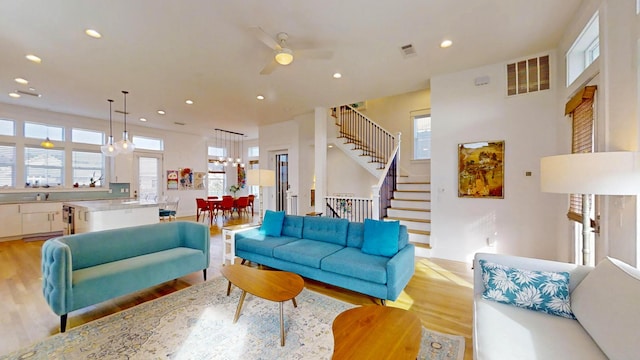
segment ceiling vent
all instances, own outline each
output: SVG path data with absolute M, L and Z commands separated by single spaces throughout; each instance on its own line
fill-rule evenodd
M 178 125 L 183 126 L 187 124 L 183 122 L 182 122 L 174 122 L 175 125 Z
M 417 54 L 415 49 L 412 44 L 408 44 L 406 45 L 400 47 L 400 48 L 404 57 L 406 58 L 416 56 Z
M 35 97 L 40 97 L 43 95 L 34 92 L 30 92 L 21 90 L 17 90 L 16 92 L 22 95 L 27 95 Z
M 125 112 L 121 110 L 114 110 L 115 113 L 124 114 L 125 114 Z M 126 115 L 129 115 L 130 113 L 131 112 L 126 112 Z

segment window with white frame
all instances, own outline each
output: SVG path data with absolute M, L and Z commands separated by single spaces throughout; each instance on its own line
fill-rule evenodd
M 102 145 L 104 142 L 104 132 L 74 128 L 72 128 L 71 133 L 71 141 L 74 143 L 79 143 L 97 145 Z
M 15 124 L 13 120 L 5 119 L 0 119 L 0 135 L 13 136 L 15 136 Z
M 25 183 L 29 183 L 32 186 L 59 186 L 64 184 L 64 151 L 55 149 L 47 149 L 32 147 L 25 147 Z
M 215 160 L 219 160 L 223 161 L 226 156 L 226 149 L 221 147 L 209 146 L 208 149 L 208 157 Z
M 164 145 L 162 139 L 153 138 L 140 136 L 133 136 L 132 141 L 135 145 L 136 149 L 153 150 L 161 151 L 164 150 Z
M 251 146 L 253 147 L 248 147 L 248 157 L 259 157 L 259 147 L 257 146 Z
M 215 159 L 211 158 L 208 162 L 207 187 L 207 196 L 216 196 L 220 197 L 225 194 L 225 180 L 226 176 L 223 164 L 215 163 Z
M 89 185 L 93 182 L 97 186 L 102 186 L 104 183 L 104 157 L 101 152 L 79 151 L 72 151 L 72 180 L 73 184 L 77 183 L 80 185 Z
M 25 138 L 43 139 L 48 138 L 53 141 L 64 141 L 64 127 L 25 122 L 24 127 L 24 134 Z
M 0 186 L 6 186 L 11 187 L 15 186 L 15 179 L 16 151 L 16 147 L 12 145 L 0 145 Z
M 422 160 L 431 158 L 431 118 L 430 114 L 413 115 L 413 148 L 414 146 L 413 157 L 414 160 Z
M 573 83 L 599 56 L 599 15 L 597 11 L 576 39 L 567 53 L 566 57 L 567 75 L 567 86 Z

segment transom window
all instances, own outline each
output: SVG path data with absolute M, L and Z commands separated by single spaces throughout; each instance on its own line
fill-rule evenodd
M 254 146 L 252 147 L 248 147 L 248 157 L 259 157 L 259 148 L 258 146 Z
M 567 86 L 574 82 L 584 71 L 590 65 L 599 57 L 599 15 L 597 11 L 575 41 L 567 53 L 566 59 L 567 71 Z
M 163 140 L 155 138 L 139 136 L 132 136 L 132 141 L 135 145 L 137 149 L 152 150 L 163 151 Z
M 24 136 L 27 138 L 43 139 L 48 138 L 53 141 L 64 141 L 64 127 L 46 125 L 26 122 L 24 125 Z
M 15 136 L 15 124 L 13 120 L 4 119 L 0 119 L 0 135 L 13 136 Z
M 88 130 L 73 128 L 71 134 L 72 142 L 76 143 L 80 143 L 98 145 L 102 145 L 104 142 L 104 133 L 96 131 Z

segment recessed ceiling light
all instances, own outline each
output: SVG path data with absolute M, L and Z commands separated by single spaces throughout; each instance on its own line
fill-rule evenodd
M 184 102 L 187 104 L 192 105 L 194 102 L 191 100 L 189 99 Z
M 85 32 L 85 34 L 93 38 L 99 39 L 103 36 L 97 31 L 93 29 L 86 29 Z
M 41 63 L 42 59 L 37 56 L 32 54 L 28 54 L 28 55 L 24 56 L 29 60 L 36 63 Z
M 450 40 L 443 40 L 440 45 L 441 48 L 447 48 L 451 46 L 452 45 L 452 41 Z
M 258 95 L 256 98 L 259 100 L 264 100 L 265 97 L 262 95 Z
M 342 77 L 342 74 L 337 72 L 333 74 L 333 78 L 338 79 Z
M 328 145 L 328 148 L 333 148 L 333 145 Z
M 28 84 L 28 80 L 27 80 L 23 78 L 16 78 L 15 81 L 16 82 L 20 84 L 24 85 Z
M 157 113 L 161 115 L 165 115 L 166 114 L 164 110 L 158 110 Z
M 9 96 L 13 98 L 20 98 L 21 96 L 21 95 L 15 92 L 11 92 L 10 94 L 9 92 Z
M 140 118 L 139 121 L 143 122 L 147 122 L 147 119 L 145 118 Z

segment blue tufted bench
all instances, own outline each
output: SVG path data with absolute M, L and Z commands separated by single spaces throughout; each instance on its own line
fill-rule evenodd
M 206 270 L 209 265 L 210 234 L 207 226 L 199 223 L 178 221 L 71 235 L 49 239 L 43 244 L 41 264 L 43 278 L 42 289 L 44 297 L 55 314 L 60 315 L 61 332 L 65 332 L 68 313 L 75 310 L 168 281 L 202 269 L 206 281 Z

